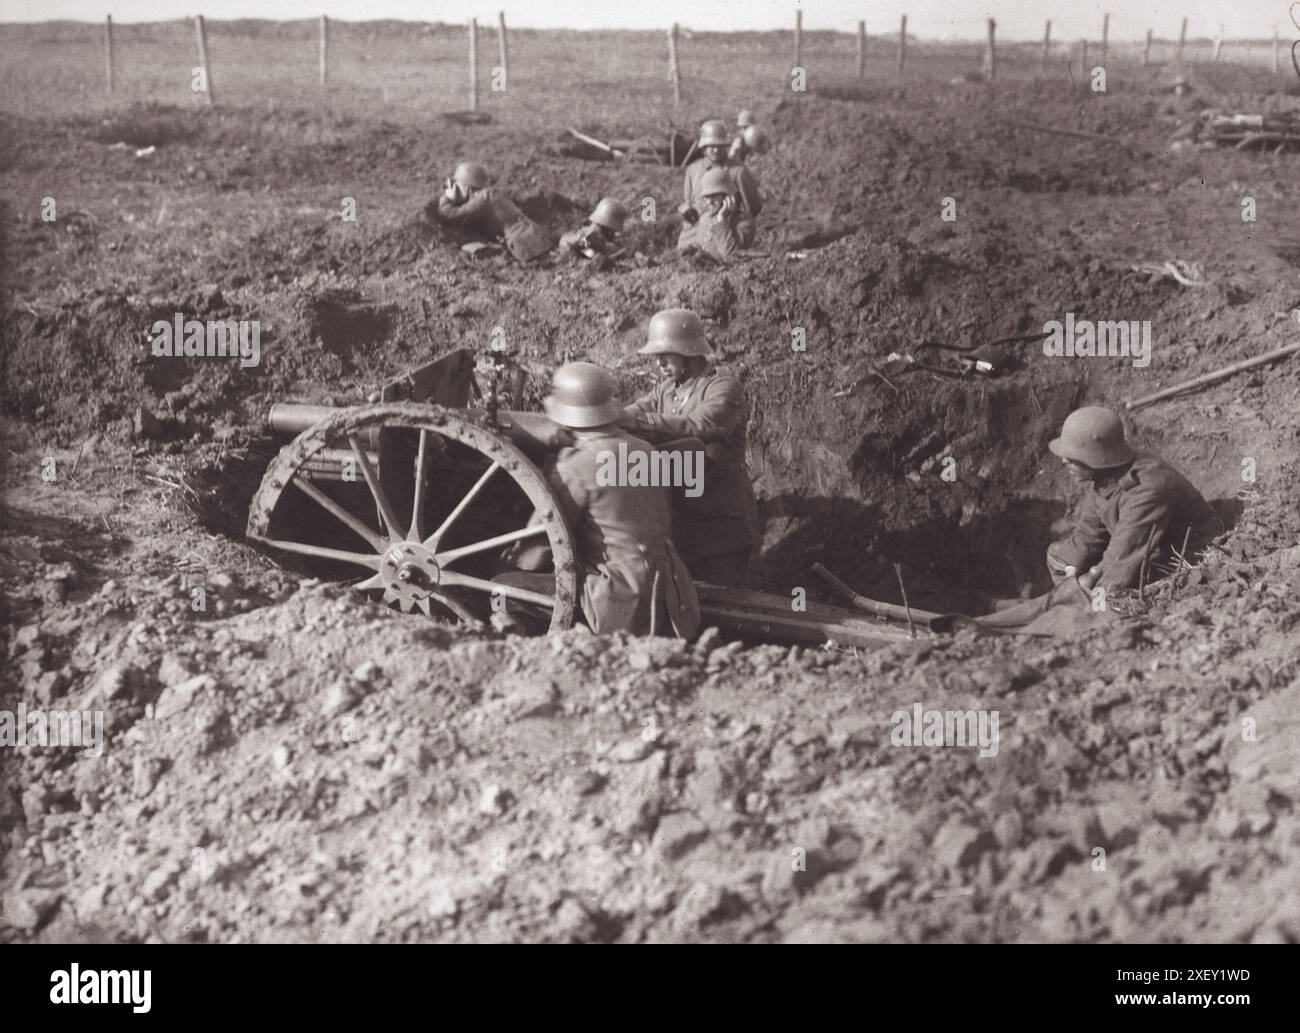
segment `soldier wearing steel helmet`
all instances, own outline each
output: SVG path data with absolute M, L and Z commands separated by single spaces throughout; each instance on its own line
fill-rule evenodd
M 719 263 L 726 264 L 743 248 L 739 227 L 741 217 L 731 178 L 724 169 L 710 169 L 701 179 L 700 188 L 703 204 L 696 230 L 691 239 L 682 249 L 684 254 L 701 253 Z
M 623 204 L 612 198 L 606 197 L 601 199 L 584 225 L 580 228 L 561 237 L 560 248 L 562 252 L 583 258 L 594 259 L 598 256 L 611 256 L 617 248 L 619 234 L 628 216 L 628 210 Z
M 704 210 L 703 177 L 712 170 L 722 169 L 730 180 L 737 210 L 735 228 L 743 246 L 748 247 L 754 240 L 755 220 L 762 211 L 763 203 L 757 180 L 747 167 L 727 158 L 731 142 L 727 127 L 722 121 L 710 120 L 702 124 L 697 143 L 704 155 L 704 159 L 687 165 L 684 182 L 684 202 L 679 208 L 685 223 L 678 241 L 679 251 L 699 245 L 701 214 Z
M 651 452 L 651 445 L 618 426 L 623 414 L 610 373 L 593 363 L 574 362 L 557 369 L 544 408 L 553 421 L 568 430 L 573 441 L 547 461 L 543 470 L 574 536 L 580 571 L 581 610 L 588 625 L 599 634 L 623 629 L 636 634 L 655 632 L 692 639 L 699 629 L 699 606 L 689 574 L 671 539 L 671 487 L 613 483 L 601 471 L 610 467 L 610 455 Z M 555 585 L 553 574 L 517 571 L 497 575 L 496 581 L 551 594 Z M 507 601 L 506 619 L 494 622 L 508 628 L 513 617 L 542 618 L 526 604 Z
M 1066 418 L 1060 436 L 1049 443 L 1051 452 L 1061 458 L 1074 482 L 1084 485 L 1084 496 L 1071 534 L 1049 546 L 1046 561 L 1054 582 L 1077 576 L 1085 588 L 1129 589 L 1165 576 L 1178 566 L 1177 550 L 1190 560 L 1224 529 L 1205 499 L 1179 472 L 1159 457 L 1137 452 L 1128 444 L 1120 418 L 1108 408 L 1092 406 L 1076 410 Z
M 697 498 L 675 497 L 674 540 L 695 579 L 721 585 L 742 585 L 760 539 L 755 497 L 745 462 L 745 442 L 748 408 L 742 385 L 734 374 L 716 365 L 698 314 L 684 308 L 659 311 L 649 323 L 647 343 L 638 353 L 654 357 L 665 379 L 652 391 L 625 408 L 621 426 L 655 443 L 696 438 L 706 452 L 702 494 Z
M 491 187 L 489 173 L 484 165 L 474 162 L 459 163 L 452 176 L 444 181 L 444 190 L 438 199 L 436 213 L 439 221 L 455 231 L 458 236 L 467 241 L 501 243 L 520 261 L 531 261 L 550 251 L 554 239 L 540 226 L 524 214 L 507 196 Z
M 750 109 L 743 109 L 737 114 L 736 127 L 728 154 L 729 159 L 733 162 L 744 164 L 747 158 L 752 154 L 765 154 L 770 143 L 766 134 L 757 124 Z

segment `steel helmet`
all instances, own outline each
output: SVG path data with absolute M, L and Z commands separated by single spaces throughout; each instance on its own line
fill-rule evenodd
M 750 125 L 744 128 L 741 135 L 746 148 L 760 154 L 766 153 L 769 146 L 768 136 L 758 126 Z
M 1079 409 L 1069 415 L 1064 422 L 1060 436 L 1048 443 L 1050 451 L 1060 457 L 1080 463 L 1092 469 L 1104 469 L 1123 465 L 1134 459 L 1136 453 L 1126 441 L 1123 426 L 1118 415 L 1105 407 L 1091 406 Z
M 473 162 L 463 162 L 458 164 L 452 177 L 454 182 L 467 189 L 483 189 L 489 185 L 489 177 L 486 167 L 479 163 Z
M 737 116 L 736 125 L 740 128 L 744 128 L 754 124 L 754 119 L 752 113 L 749 109 L 742 109 Z
M 703 324 L 699 316 L 691 310 L 678 308 L 659 311 L 649 322 L 647 344 L 639 349 L 639 354 L 647 355 L 670 354 L 705 357 L 711 356 L 712 352 L 705 337 Z
M 731 141 L 729 131 L 725 123 L 719 120 L 708 120 L 701 125 L 697 145 L 701 148 L 712 146 L 729 146 Z
M 616 422 L 624 410 L 615 397 L 615 383 L 610 373 L 600 366 L 586 362 L 573 362 L 560 367 L 553 376 L 552 393 L 543 400 L 543 407 L 552 420 L 566 427 L 580 429 L 595 427 Z
M 713 168 L 704 172 L 700 180 L 699 195 L 705 197 L 720 194 L 731 195 L 734 191 L 731 177 L 724 168 Z
M 601 199 L 590 217 L 590 222 L 616 232 L 620 230 L 628 216 L 628 210 L 621 202 L 608 197 Z

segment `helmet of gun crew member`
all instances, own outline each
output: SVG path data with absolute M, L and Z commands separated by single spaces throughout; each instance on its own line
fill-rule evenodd
M 644 355 L 677 354 L 689 357 L 708 357 L 713 354 L 705 337 L 703 324 L 698 314 L 686 309 L 669 309 L 658 312 L 650 321 L 647 344 L 639 349 L 639 353 Z
M 463 162 L 458 164 L 452 177 L 454 182 L 467 189 L 483 189 L 489 185 L 489 176 L 486 168 L 482 164 L 474 162 Z
M 705 148 L 711 146 L 729 146 L 731 141 L 729 131 L 725 123 L 719 120 L 708 120 L 701 125 L 697 143 L 700 148 Z
M 557 423 L 573 429 L 584 429 L 616 422 L 624 411 L 615 396 L 615 383 L 610 373 L 598 365 L 585 362 L 573 362 L 560 367 L 553 376 L 552 393 L 544 399 L 543 406 L 548 416 Z
M 590 217 L 590 222 L 615 232 L 620 231 L 628 216 L 628 210 L 623 204 L 614 199 L 606 197 L 601 199 Z
M 744 129 L 754 124 L 754 120 L 752 112 L 748 109 L 742 109 L 738 114 L 736 122 L 737 127 Z
M 1092 469 L 1104 469 L 1121 466 L 1133 459 L 1136 453 L 1126 440 L 1122 423 L 1115 413 L 1105 407 L 1091 406 L 1076 410 L 1066 418 L 1059 437 L 1049 442 L 1049 450 L 1058 456 L 1084 465 Z

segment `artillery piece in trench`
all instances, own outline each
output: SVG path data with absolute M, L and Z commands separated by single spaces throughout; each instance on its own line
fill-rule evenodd
M 572 531 L 541 469 L 558 428 L 545 414 L 502 408 L 518 396 L 525 375 L 507 352 L 489 351 L 484 366 L 489 382 L 485 392 L 475 379 L 475 354 L 462 348 L 383 385 L 377 400 L 349 408 L 286 402 L 273 405 L 267 421 L 272 435 L 287 441 L 268 468 L 250 506 L 247 537 L 291 558 L 316 577 L 348 585 L 360 594 L 405 612 L 481 626 L 503 598 L 537 605 L 550 612 L 549 631 L 570 628 L 577 615 L 579 572 Z M 813 602 L 796 611 L 790 598 L 697 583 L 704 623 L 751 640 L 786 643 L 878 646 L 909 637 L 907 629 Z M 548 547 L 555 585 L 551 595 L 491 580 L 503 570 L 502 550 L 515 543 Z M 482 407 L 469 407 L 472 393 Z

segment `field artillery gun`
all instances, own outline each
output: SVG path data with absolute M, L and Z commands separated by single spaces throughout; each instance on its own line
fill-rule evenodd
M 518 399 L 524 376 L 508 351 L 494 347 L 477 369 L 488 381 L 486 392 L 478 387 L 474 353 L 460 349 L 389 382 L 367 404 L 343 408 L 287 402 L 273 405 L 267 421 L 271 432 L 286 443 L 269 466 L 251 504 L 246 536 L 291 558 L 315 576 L 340 583 L 399 610 L 481 627 L 505 598 L 549 609 L 551 632 L 571 627 L 577 616 L 579 572 L 572 532 L 541 468 L 561 429 L 543 414 L 502 408 Z M 796 612 L 790 598 L 697 583 L 704 623 L 749 639 L 785 643 L 878 646 L 910 637 L 907 629 L 811 602 Z M 515 545 L 547 547 L 556 582 L 551 595 L 491 580 L 503 570 L 502 550 Z

